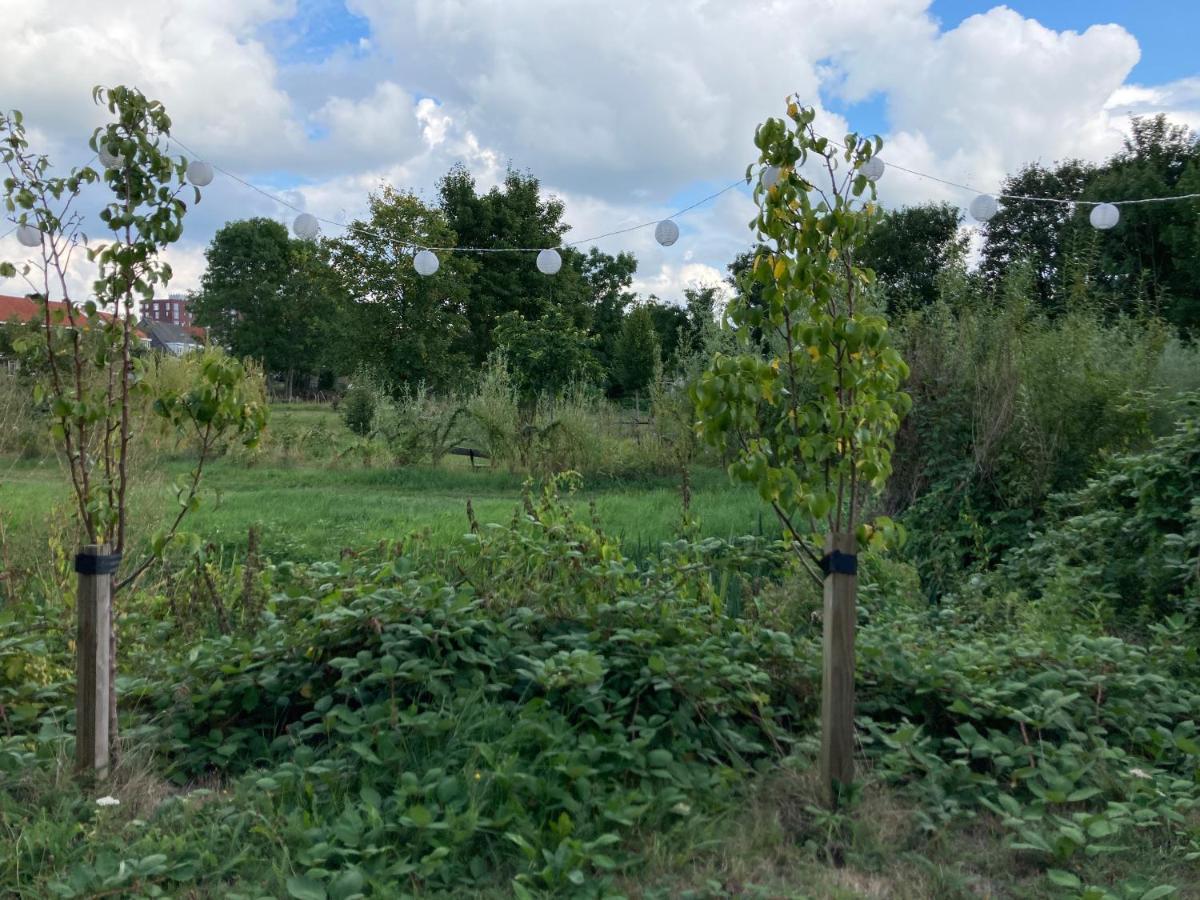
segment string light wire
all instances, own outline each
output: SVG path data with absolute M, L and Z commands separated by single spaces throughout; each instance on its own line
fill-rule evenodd
M 993 196 L 1001 200 L 1056 203 L 1079 206 L 1097 206 L 1107 202 L 1116 206 L 1200 199 L 1200 192 L 1170 196 L 1108 201 L 1094 200 L 1076 200 L 1051 197 L 998 193 Z M 533 247 L 430 246 L 405 242 L 394 242 L 404 249 L 413 251 L 428 250 L 437 252 L 492 253 L 538 253 L 550 247 Z M 266 190 L 233 172 L 215 163 L 210 163 L 215 170 L 278 204 L 299 213 L 307 211 L 282 197 Z M 571 248 L 655 226 L 664 219 L 660 218 L 563 243 L 559 246 Z M 906 167 L 887 160 L 887 167 L 917 177 L 976 194 L 988 193 L 968 184 L 953 181 Z M 665 217 L 669 219 L 678 218 L 747 183 L 749 179 L 742 177 L 711 194 Z M 339 228 L 371 236 L 386 241 L 394 240 L 371 228 L 353 223 L 348 224 L 309 213 L 320 222 Z M 197 160 L 203 158 L 174 135 L 168 138 Z M 814 132 L 816 136 L 844 147 L 848 146 L 842 141 Z

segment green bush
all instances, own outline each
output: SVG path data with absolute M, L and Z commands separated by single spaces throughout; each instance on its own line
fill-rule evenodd
M 1044 529 L 1034 534 L 1028 546 L 1011 553 L 1000 570 L 1005 581 L 1033 599 L 1048 595 L 1078 603 L 1100 601 L 1123 617 L 1158 618 L 1178 611 L 1200 613 L 1200 394 L 1192 394 L 1187 405 L 1193 414 L 1178 425 L 1175 433 L 1159 439 L 1144 453 L 1119 456 L 1107 461 L 1083 488 L 1056 498 Z
M 368 435 L 372 429 L 377 399 L 381 391 L 376 379 L 366 370 L 359 370 L 347 388 L 340 402 L 339 409 L 346 426 L 354 433 L 363 436 Z
M 915 404 L 898 437 L 895 470 L 886 502 L 892 511 L 901 511 L 911 536 L 907 551 L 934 592 L 951 589 L 965 572 L 992 567 L 1008 549 L 1025 544 L 1032 524 L 1042 519 L 1049 496 L 1082 486 L 1106 454 L 1139 448 L 1149 441 L 1151 421 L 1169 399 L 1151 388 L 1167 335 L 1158 323 L 1123 319 L 1108 322 L 1089 310 L 1078 310 L 1052 320 L 1033 311 L 1015 289 L 996 304 L 967 296 L 954 307 L 944 302 L 906 316 L 899 326 L 903 353 L 911 369 L 908 386 Z
M 376 399 L 371 434 L 384 442 L 396 464 L 404 465 L 422 462 L 439 463 L 451 447 L 463 440 L 463 427 L 459 424 L 464 409 L 455 395 L 435 396 L 426 384 L 421 383 L 407 388 L 396 398 L 382 396 Z

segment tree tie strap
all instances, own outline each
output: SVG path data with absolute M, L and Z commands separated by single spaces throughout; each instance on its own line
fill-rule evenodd
M 835 574 L 857 575 L 857 555 L 835 550 L 820 559 L 820 568 L 825 577 Z
M 122 554 L 109 554 L 105 555 L 77 553 L 74 558 L 74 569 L 76 573 L 87 575 L 102 575 L 115 574 L 118 570 L 122 558 Z

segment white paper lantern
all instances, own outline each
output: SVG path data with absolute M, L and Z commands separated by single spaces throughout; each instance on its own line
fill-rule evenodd
M 111 152 L 107 144 L 101 141 L 97 154 L 102 165 L 106 168 L 118 168 L 124 165 L 125 161 L 124 157 Z
M 214 171 L 212 165 L 204 161 L 197 160 L 190 163 L 187 169 L 186 174 L 187 179 L 193 186 L 202 187 L 209 185 L 214 180 Z
M 560 270 L 562 263 L 560 254 L 555 249 L 543 249 L 537 256 L 536 263 L 538 270 L 544 274 L 549 275 L 554 275 Z
M 302 213 L 295 218 L 293 225 L 293 230 L 297 237 L 308 240 L 316 237 L 319 231 L 319 223 L 316 217 L 308 213 Z
M 24 224 L 19 226 L 16 231 L 16 236 L 19 243 L 26 247 L 37 247 L 41 245 L 42 239 L 42 235 L 39 229 L 32 225 Z
M 419 275 L 426 276 L 431 276 L 437 272 L 440 264 L 439 259 L 435 253 L 427 249 L 423 249 L 416 254 L 414 258 L 414 268 Z
M 762 184 L 765 189 L 769 190 L 777 184 L 779 180 L 781 172 L 779 167 L 771 165 L 764 168 L 761 176 Z
M 997 214 L 998 210 L 998 203 L 994 196 L 984 194 L 978 196 L 972 200 L 969 206 L 969 213 L 976 221 L 983 222 L 987 222 Z
M 1094 206 L 1090 212 L 1089 219 L 1092 226 L 1100 230 L 1107 230 L 1116 226 L 1120 216 L 1119 209 L 1115 204 L 1105 202 Z
M 679 239 L 679 227 L 670 219 L 659 221 L 655 229 L 655 238 L 658 243 L 663 246 L 671 246 Z
M 881 178 L 885 171 L 886 166 L 883 160 L 877 156 L 873 156 L 864 162 L 860 168 L 860 172 L 868 181 L 875 182 Z

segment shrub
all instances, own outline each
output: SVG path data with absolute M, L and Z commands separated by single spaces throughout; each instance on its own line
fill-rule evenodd
M 462 440 L 462 426 L 458 425 L 464 410 L 454 395 L 437 398 L 423 382 L 408 388 L 396 399 L 383 397 L 376 400 L 371 434 L 383 440 L 396 464 L 404 465 L 420 462 L 438 463 L 451 448 Z
M 1051 495 L 1080 487 L 1107 453 L 1136 449 L 1149 440 L 1151 420 L 1166 400 L 1149 388 L 1166 336 L 1158 323 L 1123 319 L 1107 322 L 1086 309 L 1050 320 L 1030 309 L 1017 291 L 992 306 L 969 296 L 954 307 L 945 302 L 904 317 L 899 327 L 903 352 L 910 365 L 909 387 L 915 407 L 898 435 L 895 475 L 888 486 L 887 506 L 903 513 L 911 534 L 908 551 L 933 591 L 951 589 L 963 573 L 993 566 L 1007 549 L 1023 544 Z
M 360 369 L 355 375 L 340 401 L 339 408 L 343 420 L 349 429 L 356 434 L 364 436 L 371 433 L 377 400 L 382 388 L 376 379 L 366 370 Z
M 1200 612 L 1200 393 L 1190 397 L 1192 416 L 1179 424 L 1174 434 L 1159 439 L 1144 453 L 1118 456 L 1106 462 L 1083 488 L 1056 498 L 1044 529 L 1035 534 L 1028 546 L 1010 553 L 1001 570 L 1005 580 L 1035 599 L 1049 594 L 1075 604 L 1100 600 L 1120 614 L 1159 617 L 1178 611 Z

